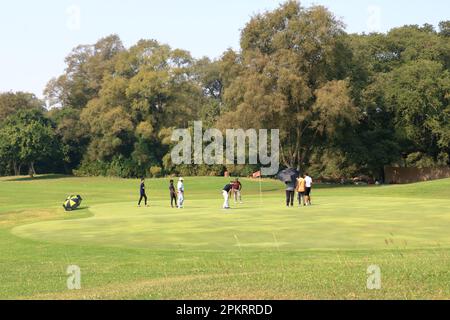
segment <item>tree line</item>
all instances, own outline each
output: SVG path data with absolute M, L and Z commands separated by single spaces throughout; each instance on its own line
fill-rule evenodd
M 229 49 L 218 59 L 194 59 L 188 51 L 172 48 L 155 40 L 143 40 L 126 49 L 117 35 L 108 36 L 91 45 L 78 45 L 66 58 L 66 68 L 63 74 L 49 81 L 44 93 L 46 103 L 30 93 L 8 92 L 0 95 L 0 175 L 46 172 L 126 177 L 155 176 L 166 174 L 201 175 L 220 175 L 226 170 L 235 175 L 249 175 L 258 166 L 175 166 L 170 159 L 172 129 L 192 127 L 194 121 L 203 121 L 204 126 L 222 129 L 280 129 L 282 165 L 307 170 L 318 177 L 333 179 L 349 178 L 359 174 L 381 179 L 385 165 L 446 166 L 450 163 L 450 21 L 440 22 L 438 31 L 431 25 L 409 25 L 393 29 L 386 33 L 347 34 L 343 23 L 323 6 L 302 7 L 297 1 L 288 1 L 275 10 L 256 15 L 242 29 L 239 52 Z

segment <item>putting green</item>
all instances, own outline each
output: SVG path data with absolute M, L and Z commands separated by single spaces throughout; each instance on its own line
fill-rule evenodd
M 204 190 L 203 196 L 194 193 L 194 199 L 190 199 L 187 192 L 186 208 L 181 210 L 173 209 L 167 206 L 167 201 L 158 195 L 149 208 L 138 208 L 134 202 L 123 202 L 93 205 L 89 207 L 92 217 L 75 220 L 65 220 L 47 221 L 15 227 L 11 233 L 23 238 L 67 244 L 74 244 L 161 249 L 241 250 L 290 249 L 368 249 L 450 247 L 450 201 L 443 199 L 436 199 L 425 201 L 411 197 L 392 197 L 380 188 L 366 189 L 351 188 L 345 189 L 320 189 L 315 191 L 313 207 L 291 208 L 283 207 L 283 189 L 263 191 L 262 200 L 254 188 L 245 199 L 245 203 L 227 211 L 221 209 L 222 200 L 217 190 Z M 397 187 L 386 187 L 395 192 Z M 355 196 L 361 189 L 363 195 Z
M 224 178 L 202 177 L 186 177 L 186 209 L 171 209 L 168 202 L 168 179 L 152 179 L 146 181 L 151 208 L 136 208 L 140 181 L 108 178 L 82 178 L 49 175 L 30 178 L 0 178 L 0 299 L 61 299 L 448 299 L 450 295 L 450 232 L 450 179 L 410 185 L 370 187 L 315 186 L 313 193 L 314 206 L 306 208 L 284 208 L 284 185 L 274 180 L 255 181 L 243 179 L 245 204 L 236 206 L 230 211 L 223 211 L 220 190 L 228 180 Z M 67 291 L 67 265 L 79 265 L 82 271 L 82 290 Z M 383 290 L 367 290 L 367 267 L 376 264 L 382 269 Z M 79 211 L 65 213 L 60 205 L 68 194 L 80 194 L 85 198 Z

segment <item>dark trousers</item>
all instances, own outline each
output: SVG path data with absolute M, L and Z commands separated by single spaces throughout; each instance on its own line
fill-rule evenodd
M 170 194 L 171 198 L 171 207 L 177 206 L 177 197 L 176 193 L 172 193 Z
M 300 206 L 302 203 L 303 200 L 303 204 L 306 204 L 305 199 L 305 193 L 303 192 L 299 192 L 298 195 L 298 202 Z
M 147 198 L 146 194 L 141 194 L 140 197 L 138 205 L 141 205 L 142 200 L 144 199 L 145 201 L 145 205 L 147 205 Z
M 286 190 L 286 205 L 289 206 L 289 205 L 292 206 L 294 205 L 294 201 L 295 193 L 294 191 L 290 191 Z

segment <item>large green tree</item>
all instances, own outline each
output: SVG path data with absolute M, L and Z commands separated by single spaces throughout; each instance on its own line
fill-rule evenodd
M 341 21 L 322 6 L 303 7 L 296 1 L 287 1 L 275 10 L 256 15 L 247 24 L 241 33 L 241 51 L 227 50 L 217 59 L 194 59 L 187 51 L 171 48 L 154 40 L 143 40 L 126 49 L 117 35 L 108 36 L 91 45 L 77 46 L 66 59 L 66 70 L 62 75 L 50 81 L 44 93 L 51 109 L 45 110 L 41 101 L 29 93 L 0 93 L 0 160 L 0 173 L 11 171 L 20 172 L 21 165 L 32 165 L 40 155 L 30 147 L 53 139 L 53 159 L 46 159 L 46 170 L 58 171 L 64 163 L 66 173 L 80 167 L 90 174 L 108 174 L 126 176 L 145 175 L 151 166 L 164 166 L 168 173 L 177 169 L 169 164 L 172 128 L 190 128 L 194 120 L 202 120 L 205 126 L 223 128 L 272 128 L 281 130 L 281 160 L 285 166 L 313 168 L 317 175 L 350 176 L 362 173 L 380 177 L 384 166 L 399 163 L 403 153 L 409 154 L 409 159 L 424 159 L 423 164 L 449 162 L 449 86 L 450 49 L 448 20 L 441 22 L 437 31 L 429 23 L 422 26 L 412 25 L 395 28 L 386 33 L 360 34 L 347 34 Z M 5 125 L 6 118 L 14 117 L 21 110 L 39 110 L 47 120 L 25 125 Z M 21 137 L 23 148 L 18 143 L 18 130 L 37 137 L 35 141 Z
M 41 111 L 33 109 L 31 110 L 22 110 L 9 117 L 5 120 L 0 128 L 0 136 L 1 140 L 0 147 L 0 158 L 4 158 L 10 161 L 16 175 L 20 174 L 20 169 L 22 165 L 28 165 L 30 177 L 36 175 L 35 164 L 36 162 L 48 159 L 54 154 L 58 152 L 59 145 L 52 126 L 49 120 L 45 117 Z
M 241 57 L 242 71 L 225 90 L 224 95 L 228 110 L 221 118 L 219 122 L 224 125 L 238 126 L 244 128 L 267 128 L 280 129 L 282 150 L 281 157 L 284 165 L 294 167 L 306 165 L 313 149 L 323 142 L 326 136 L 330 136 L 347 125 L 357 121 L 359 113 L 350 96 L 350 85 L 347 79 L 348 74 L 342 66 L 349 52 L 345 46 L 343 24 L 338 20 L 324 7 L 316 6 L 307 9 L 302 7 L 295 1 L 289 1 L 274 11 L 253 17 L 242 32 L 241 43 L 242 50 Z
M 195 80 L 192 71 L 194 60 L 187 51 L 179 50 L 172 50 L 168 45 L 162 45 L 155 41 L 143 41 L 118 56 L 114 68 L 114 76 L 105 77 L 97 98 L 91 99 L 81 113 L 81 120 L 87 127 L 91 137 L 86 157 L 91 160 L 110 160 L 116 155 L 120 154 L 126 157 L 132 157 L 139 167 L 146 167 L 154 163 L 158 163 L 165 153 L 159 140 L 159 133 L 166 128 L 181 126 L 188 126 L 189 121 L 196 118 L 198 105 L 202 105 L 202 93 L 201 88 Z
M 123 51 L 124 47 L 120 39 L 117 35 L 112 35 L 101 39 L 95 45 L 81 45 L 76 47 L 65 59 L 66 67 L 64 74 L 49 81 L 44 93 L 51 106 L 64 107 L 71 107 L 77 109 L 81 109 L 85 107 L 89 100 L 97 96 L 102 84 L 103 77 L 113 72 L 113 68 L 114 60 L 118 53 Z
M 449 151 L 450 145 L 450 73 L 440 62 L 425 60 L 418 60 L 405 64 L 389 73 L 381 74 L 373 85 L 377 93 L 378 107 L 391 111 L 395 118 L 395 125 L 398 133 L 409 141 L 407 152 L 422 152 L 431 156 L 437 160 L 440 153 Z

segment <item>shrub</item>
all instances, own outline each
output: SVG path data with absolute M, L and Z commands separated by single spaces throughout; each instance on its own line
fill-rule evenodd
M 221 165 L 199 165 L 198 167 L 197 165 L 196 174 L 199 176 L 223 176 L 223 175 L 225 171 L 225 167 Z
M 250 176 L 255 172 L 259 170 L 259 167 L 255 165 L 251 165 L 245 164 L 247 165 L 227 165 L 226 170 L 229 172 L 230 176 L 246 177 Z
M 406 160 L 408 166 L 412 167 L 423 168 L 429 168 L 445 166 L 449 163 L 449 158 L 448 154 L 442 153 L 440 153 L 436 162 L 432 157 L 420 152 L 415 152 L 417 153 L 413 153 L 409 154 Z
M 137 164 L 133 160 L 126 158 L 122 156 L 119 156 L 114 158 L 111 162 L 97 161 L 83 161 L 79 168 L 72 171 L 75 176 L 91 177 L 92 176 L 104 176 L 126 178 L 130 178 L 139 176 L 142 172 Z
M 107 174 L 108 169 L 109 165 L 107 163 L 100 161 L 92 161 L 94 162 L 83 161 L 77 170 L 73 170 L 73 174 L 76 176 L 84 177 L 101 176 L 106 176 Z
M 162 176 L 162 171 L 163 171 L 161 167 L 157 166 L 152 166 L 149 171 L 150 172 L 150 176 L 156 178 L 158 178 Z
M 126 178 L 136 177 L 137 175 L 137 165 L 133 160 L 129 159 L 126 158 L 122 156 L 119 156 L 114 158 L 110 164 L 106 174 L 109 176 L 115 177 Z

